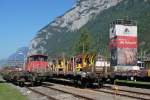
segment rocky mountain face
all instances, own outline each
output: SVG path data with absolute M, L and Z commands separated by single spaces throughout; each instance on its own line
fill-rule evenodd
M 123 0 L 77 0 L 75 5 L 74 5 L 72 9 L 71 9 L 63 15 L 58 17 L 52 22 L 43 28 L 38 32 L 36 37 L 32 40 L 30 45 L 29 48 L 29 54 L 35 54 L 40 52 L 41 53 L 51 53 L 55 51 L 52 49 L 56 47 L 51 45 L 52 44 L 61 45 L 62 41 L 59 37 L 61 37 L 61 35 L 67 32 L 73 32 L 78 30 L 83 26 L 90 20 L 97 16 L 98 14 L 104 10 L 116 5 Z M 50 50 L 48 52 L 47 46 L 50 46 Z
M 57 18 L 56 19 L 56 20 L 51 23 L 50 22 L 50 26 L 54 27 L 65 28 L 68 30 L 66 31 L 74 31 L 79 29 L 84 25 L 90 20 L 102 11 L 116 5 L 117 4 L 122 0 L 77 0 L 77 1 L 74 7 L 70 10 L 64 14 L 64 15 Z
M 97 48 L 97 41 L 100 35 L 101 37 L 102 35 L 101 40 L 102 43 L 101 48 L 108 48 L 109 29 L 109 25 L 113 20 L 128 17 L 133 19 L 137 21 L 138 23 L 139 46 L 139 47 L 149 53 L 150 49 L 147 48 L 150 46 L 150 41 L 148 37 L 150 36 L 148 33 L 150 33 L 149 26 L 150 28 L 150 0 L 77 0 L 75 5 L 63 15 L 58 17 L 53 21 L 46 26 L 39 30 L 37 34 L 30 43 L 29 50 L 28 54 L 36 54 L 38 53 L 43 54 L 47 54 L 51 56 L 59 55 L 63 53 L 72 53 L 74 49 L 74 44 L 78 41 L 80 34 L 79 30 L 83 28 L 89 29 L 88 30 L 91 35 L 93 39 L 92 41 L 93 43 L 91 47 L 93 49 Z M 102 50 L 105 51 L 107 50 Z

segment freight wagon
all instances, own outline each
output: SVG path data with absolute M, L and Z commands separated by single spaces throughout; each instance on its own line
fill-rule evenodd
M 80 54 L 75 56 L 70 58 L 71 59 L 66 58 L 60 59 L 60 57 L 57 59 L 53 60 L 53 64 L 51 65 L 51 69 L 53 69 L 52 74 L 53 72 L 51 79 L 64 79 L 64 80 L 73 82 L 75 85 L 79 86 L 86 87 L 90 85 L 93 85 L 102 86 L 103 80 L 101 80 L 107 77 L 107 73 L 105 74 L 103 74 L 107 71 L 105 70 L 110 69 L 110 65 L 109 62 L 102 58 L 101 59 L 94 54 Z M 96 58 L 97 60 L 95 64 L 95 62 Z M 107 67 L 107 69 L 105 68 Z

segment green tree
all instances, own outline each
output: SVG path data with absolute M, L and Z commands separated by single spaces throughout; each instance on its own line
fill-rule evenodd
M 91 44 L 92 39 L 91 38 L 89 31 L 85 28 L 84 28 L 80 29 L 79 33 L 80 31 L 80 36 L 78 41 L 77 41 L 75 49 L 76 49 L 76 53 L 87 53 L 89 51 Z

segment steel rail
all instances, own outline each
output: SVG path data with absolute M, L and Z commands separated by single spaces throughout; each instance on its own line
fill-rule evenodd
M 118 91 L 128 92 L 137 94 L 150 96 L 150 93 L 147 93 L 134 91 L 122 89 L 118 89 Z M 110 89 L 114 90 L 116 89 L 109 87 L 111 86 L 104 86 L 105 89 Z
M 91 98 L 81 95 L 70 92 L 59 89 L 52 87 L 44 85 L 42 86 L 44 87 L 58 91 L 65 93 L 70 94 L 76 97 L 85 99 L 86 100 L 96 100 L 92 98 Z
M 108 93 L 108 94 L 119 95 L 119 96 L 129 97 L 130 98 L 138 99 L 138 100 L 150 100 L 150 98 L 145 98 L 142 96 L 142 97 L 139 97 L 139 96 L 133 96 L 133 95 L 124 94 L 120 92 L 120 93 L 114 91 L 114 89 L 112 89 L 111 91 L 100 90 L 100 89 L 98 90 L 98 89 L 93 89 L 93 91 L 97 91 L 98 92 Z M 134 93 L 135 95 L 136 93 L 133 92 L 131 91 L 130 92 L 128 91 L 128 93 Z M 123 92 L 127 92 L 127 91 L 123 91 Z M 149 96 L 149 95 L 146 95 Z M 110 90 L 110 89 L 109 90 Z M 119 90 L 118 90 L 119 91 Z M 138 94 L 139 95 L 139 94 Z
M 32 92 L 42 95 L 40 96 L 45 96 L 50 100 L 60 100 L 58 99 L 57 99 L 51 96 L 45 94 L 36 90 L 29 87 L 25 87 L 31 91 L 34 91 Z

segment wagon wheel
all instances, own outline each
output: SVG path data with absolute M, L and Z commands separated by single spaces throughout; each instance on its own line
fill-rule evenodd
M 23 87 L 24 85 L 25 79 L 23 78 L 21 78 L 19 82 L 19 86 Z
M 34 86 L 35 84 L 35 76 L 32 76 L 32 78 L 30 82 L 31 82 L 31 86 Z

